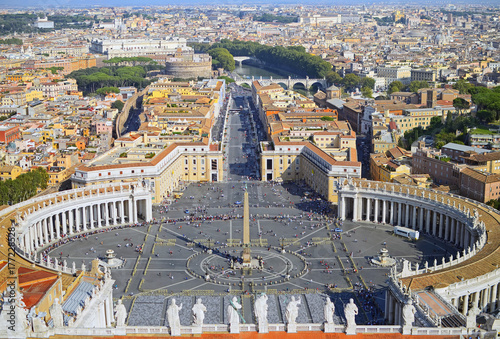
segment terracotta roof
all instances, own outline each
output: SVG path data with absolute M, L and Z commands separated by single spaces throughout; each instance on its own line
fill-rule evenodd
M 500 160 L 500 152 L 492 152 L 488 153 L 486 153 L 474 155 L 469 156 L 471 157 L 469 158 L 478 162 L 485 162 L 495 160 Z
M 487 173 L 478 171 L 471 168 L 465 168 L 461 171 L 461 175 L 465 175 L 470 177 L 478 181 L 483 183 L 487 183 L 500 182 L 500 175 L 498 174 Z

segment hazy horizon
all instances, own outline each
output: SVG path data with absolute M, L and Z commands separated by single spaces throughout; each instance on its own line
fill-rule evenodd
M 177 1 L 153 0 L 144 1 L 122 0 L 87 0 L 83 1 L 67 0 L 27 0 L 17 3 L 8 2 L 5 0 L 0 1 L 0 8 L 4 9 L 11 8 L 39 9 L 58 8 L 75 8 L 116 7 L 138 7 L 179 5 L 183 6 L 232 5 L 297 5 L 348 6 L 345 1 L 337 0 L 312 1 L 304 0 L 301 1 L 293 0 L 265 1 L 261 0 L 230 0 L 215 1 L 211 2 L 196 0 L 185 0 L 181 4 Z M 429 0 L 419 1 L 389 0 L 371 0 L 369 1 L 359 1 L 351 6 L 370 5 L 423 5 L 437 7 L 449 4 L 460 5 L 482 5 L 499 7 L 500 3 L 496 0 L 477 0 L 469 1 L 455 0 L 438 2 Z

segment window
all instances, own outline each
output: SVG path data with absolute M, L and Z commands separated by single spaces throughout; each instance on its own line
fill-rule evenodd
M 196 165 L 196 159 L 193 159 L 193 165 Z

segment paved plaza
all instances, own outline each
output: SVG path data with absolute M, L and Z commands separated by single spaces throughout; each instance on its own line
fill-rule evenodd
M 104 259 L 107 250 L 114 250 L 117 257 L 125 260 L 123 266 L 112 270 L 112 275 L 115 280 L 114 298 L 122 298 L 130 313 L 128 325 L 165 325 L 165 311 L 168 299 L 174 296 L 183 303 L 185 312 L 189 312 L 196 296 L 201 296 L 209 309 L 207 323 L 225 323 L 224 311 L 231 295 L 239 295 L 243 306 L 243 317 L 248 322 L 254 322 L 252 308 L 253 300 L 258 293 L 265 292 L 269 295 L 269 322 L 283 322 L 283 307 L 287 304 L 291 295 L 296 295 L 304 306 L 299 313 L 299 322 L 321 322 L 324 299 L 330 294 L 336 306 L 338 320 L 342 321 L 344 303 L 353 297 L 362 310 L 356 319 L 359 324 L 383 323 L 384 292 L 389 269 L 370 265 L 370 258 L 378 255 L 381 248 L 387 248 L 391 256 L 421 264 L 427 260 L 431 266 L 436 259 L 457 251 L 439 240 L 423 236 L 417 243 L 392 235 L 393 226 L 359 222 L 337 222 L 332 206 L 301 184 L 278 184 L 258 181 L 257 143 L 262 131 L 252 121 L 256 116 L 248 105 L 248 98 L 239 97 L 230 108 L 242 106 L 242 112 L 230 114 L 226 123 L 223 147 L 226 153 L 224 181 L 215 183 L 192 183 L 181 187 L 182 196 L 153 207 L 153 223 L 137 225 L 125 225 L 96 234 L 88 235 L 52 249 L 49 256 L 65 259 L 70 266 L 73 261 L 79 268 L 83 262 L 89 267 L 92 258 Z M 249 192 L 251 253 L 253 258 L 260 257 L 263 263 L 261 269 L 243 270 L 233 266 L 242 258 L 243 204 L 245 190 Z M 182 317 L 183 321 L 190 322 L 190 316 Z
M 124 267 L 111 271 L 116 282 L 114 297 L 125 297 L 155 294 L 164 296 L 177 295 L 189 296 L 200 295 L 209 295 L 216 298 L 228 293 L 244 294 L 308 291 L 312 290 L 332 294 L 334 299 L 344 299 L 355 290 L 371 289 L 379 307 L 383 307 L 383 291 L 386 285 L 388 269 L 371 266 L 368 261 L 384 247 L 388 249 L 391 256 L 421 263 L 427 259 L 431 265 L 435 259 L 454 252 L 450 245 L 425 236 L 416 243 L 392 235 L 392 227 L 378 224 L 345 222 L 341 225 L 336 223 L 332 212 L 325 216 L 322 211 L 328 208 L 326 203 L 314 197 L 304 198 L 305 188 L 294 185 L 273 185 L 266 183 L 252 182 L 247 184 L 251 208 L 250 234 L 253 256 L 261 256 L 264 260 L 264 270 L 254 270 L 243 277 L 241 270 L 231 269 L 229 257 L 240 257 L 242 249 L 239 245 L 242 239 L 243 209 L 241 205 L 233 205 L 237 198 L 242 200 L 243 191 L 242 184 L 225 183 L 217 184 L 192 184 L 185 189 L 182 198 L 166 206 L 155 207 L 154 212 L 155 223 L 132 227 L 112 230 L 90 236 L 62 245 L 50 252 L 51 257 L 60 257 L 70 262 L 75 261 L 78 268 L 83 261 L 87 266 L 95 257 L 104 258 L 107 249 L 113 249 L 118 257 L 126 260 Z M 364 319 L 359 319 L 360 323 L 376 321 L 368 313 Z M 208 270 L 210 281 L 205 281 L 205 274 Z M 335 227 L 341 227 L 343 232 L 334 232 Z M 207 248 L 213 249 L 212 254 L 207 254 Z M 282 248 L 286 250 L 285 254 L 280 253 Z M 285 279 L 288 271 L 290 279 Z

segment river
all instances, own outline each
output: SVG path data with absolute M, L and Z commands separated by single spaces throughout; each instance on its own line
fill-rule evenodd
M 269 79 L 270 77 L 277 78 L 288 78 L 289 75 L 293 78 L 298 78 L 298 76 L 289 72 L 283 71 L 278 71 L 274 72 L 258 67 L 246 64 L 241 65 L 237 65 L 234 71 L 243 78 L 251 78 L 253 75 L 257 80 L 261 75 L 263 79 Z

